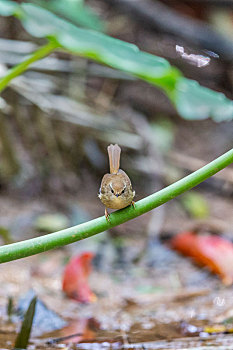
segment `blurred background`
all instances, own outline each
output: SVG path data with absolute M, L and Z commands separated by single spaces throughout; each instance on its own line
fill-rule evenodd
M 233 121 L 215 123 L 211 120 L 185 120 L 180 117 L 166 96 L 157 88 L 124 73 L 71 54 L 58 51 L 31 66 L 29 70 L 13 81 L 0 97 L 0 239 L 2 244 L 34 237 L 84 222 L 104 214 L 104 208 L 97 195 L 102 177 L 108 170 L 107 145 L 117 143 L 122 147 L 121 166 L 130 177 L 136 193 L 136 201 L 172 183 L 219 156 L 232 147 Z M 1 305 L 5 305 L 9 295 L 17 297 L 32 287 L 55 309 L 58 299 L 54 300 L 53 293 L 59 298 L 59 312 L 72 317 L 80 306 L 62 306 L 64 302 L 60 281 L 65 264 L 70 257 L 88 251 L 94 253 L 92 283 L 99 301 L 98 321 L 110 325 L 103 315 L 109 314 L 109 310 L 103 313 L 101 298 L 110 298 L 115 306 L 114 319 L 124 302 L 129 308 L 131 296 L 136 297 L 137 303 L 163 292 L 182 293 L 190 288 L 201 290 L 201 297 L 206 299 L 205 317 L 209 317 L 209 308 L 222 287 L 217 277 L 198 267 L 168 248 L 167 244 L 173 236 L 183 231 L 191 231 L 217 234 L 232 240 L 233 214 L 233 168 L 229 167 L 191 191 L 147 214 L 96 236 L 55 251 L 1 266 L 2 271 L 0 279 L 6 288 L 0 291 Z M 146 0 L 93 0 L 78 3 L 82 11 L 78 22 L 81 27 L 102 31 L 111 36 L 137 45 L 140 49 L 165 58 L 173 65 L 179 68 L 186 77 L 196 80 L 202 85 L 223 93 L 232 100 L 233 76 L 232 71 L 233 45 L 233 1 L 199 0 L 160 1 Z M 0 18 L 0 70 L 10 69 L 45 41 L 31 37 L 23 28 L 18 20 L 12 17 Z M 46 7 L 59 16 L 73 21 L 72 15 L 67 17 L 58 1 L 35 1 L 29 1 Z M 164 317 L 164 321 L 174 321 L 177 314 L 172 306 L 169 314 L 161 310 L 156 317 Z M 189 317 L 193 305 L 181 305 L 178 319 Z M 92 308 L 78 311 L 90 316 L 93 312 Z M 201 313 L 196 302 L 194 309 L 194 315 Z M 211 315 L 219 314 L 219 308 L 214 308 Z M 207 288 L 213 288 L 214 292 L 203 294 Z M 223 292 L 231 294 L 231 288 Z M 132 325 L 132 318 L 126 320 Z

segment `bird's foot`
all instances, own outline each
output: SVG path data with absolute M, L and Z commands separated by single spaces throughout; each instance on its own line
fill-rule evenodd
M 131 204 L 135 210 L 135 202 L 133 201 L 132 200 Z
M 105 208 L 105 215 L 106 219 L 110 224 L 110 215 L 107 210 L 107 208 Z

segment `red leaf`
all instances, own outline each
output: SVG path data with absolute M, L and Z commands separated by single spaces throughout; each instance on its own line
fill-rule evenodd
M 82 319 L 76 318 L 78 319 L 73 320 L 65 327 L 61 329 L 58 333 L 60 339 L 61 339 L 62 343 L 78 343 L 83 341 L 86 342 L 92 341 L 97 338 L 96 337 L 97 333 L 98 332 L 100 328 L 100 323 L 94 318 Z
M 193 258 L 195 262 L 210 269 L 213 272 L 219 275 L 225 284 L 233 284 L 233 244 L 229 241 L 221 237 L 208 234 L 209 235 L 199 235 L 192 232 L 183 232 L 174 237 L 171 241 L 171 245 L 172 247 L 185 255 Z
M 94 293 L 90 290 L 88 283 L 88 277 L 91 271 L 91 262 L 93 258 L 94 254 L 90 252 L 86 252 L 71 259 L 67 265 L 64 272 L 62 288 L 66 295 L 70 298 L 82 303 L 86 303 L 95 301 L 96 297 Z

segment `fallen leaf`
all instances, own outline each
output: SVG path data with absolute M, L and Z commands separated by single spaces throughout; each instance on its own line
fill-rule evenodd
M 72 343 L 78 343 L 84 341 L 93 341 L 96 337 L 97 332 L 100 328 L 100 324 L 96 319 L 92 318 L 86 318 L 88 319 L 83 318 L 85 319 L 77 319 L 73 320 L 65 327 L 58 332 L 59 336 L 58 338 L 54 338 L 50 339 L 48 343 L 51 344 L 49 345 L 54 344 L 62 342 L 63 344 Z
M 233 328 L 227 327 L 225 325 L 221 325 L 217 324 L 218 325 L 208 326 L 204 327 L 203 331 L 206 333 L 213 334 L 224 333 L 228 334 L 229 333 L 233 333 Z
M 91 271 L 91 262 L 93 258 L 93 253 L 89 252 L 85 252 L 80 255 L 73 257 L 67 265 L 64 272 L 62 288 L 65 293 L 68 297 L 77 301 L 81 303 L 87 303 L 92 302 L 96 300 L 96 296 L 90 289 L 88 282 L 88 277 Z
M 182 232 L 174 237 L 171 241 L 171 247 L 176 250 L 187 256 L 191 257 L 197 263 L 203 266 L 205 266 L 210 270 L 220 276 L 224 284 L 229 285 L 233 283 L 233 244 L 229 241 L 216 235 L 199 235 L 192 232 Z

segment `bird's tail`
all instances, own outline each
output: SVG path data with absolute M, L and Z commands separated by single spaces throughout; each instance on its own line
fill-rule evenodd
M 110 171 L 111 174 L 115 174 L 118 172 L 120 165 L 120 160 L 121 148 L 117 145 L 119 144 L 112 145 L 112 144 L 107 147 L 109 157 Z

